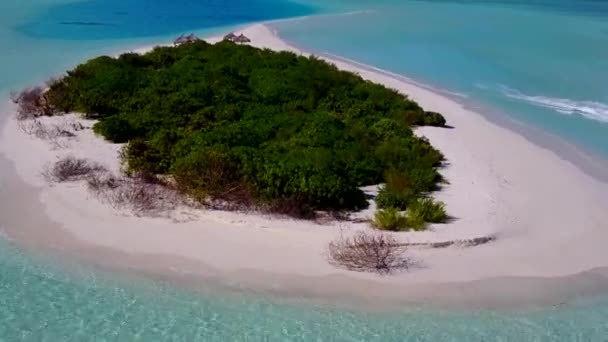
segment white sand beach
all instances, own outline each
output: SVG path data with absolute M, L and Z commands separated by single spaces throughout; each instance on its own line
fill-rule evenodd
M 426 109 L 443 113 L 452 129 L 425 127 L 417 129 L 417 134 L 427 137 L 434 146 L 445 154 L 448 164 L 441 172 L 450 183 L 434 196 L 445 202 L 454 222 L 432 226 L 429 231 L 394 234 L 398 240 L 412 242 L 435 242 L 495 236 L 496 240 L 480 246 L 465 248 L 454 246 L 440 249 L 412 248 L 407 252 L 422 266 L 398 274 L 383 276 L 345 271 L 329 265 L 326 256 L 327 243 L 341 234 L 371 229 L 367 223 L 338 222 L 323 224 L 266 217 L 252 214 L 180 208 L 167 217 L 138 217 L 114 209 L 100 202 L 88 193 L 83 183 L 49 185 L 40 175 L 44 165 L 66 155 L 85 157 L 103 164 L 118 174 L 120 168 L 118 153 L 120 146 L 107 143 L 87 129 L 54 145 L 23 133 L 13 119 L 8 120 L 1 132 L 0 152 L 12 160 L 20 178 L 40 189 L 40 197 L 48 217 L 62 227 L 62 234 L 68 234 L 76 241 L 130 255 L 156 256 L 148 260 L 164 260 L 163 264 L 188 273 L 207 272 L 212 269 L 229 281 L 250 282 L 263 289 L 292 284 L 278 279 L 313 277 L 318 292 L 334 293 L 337 289 L 330 289 L 340 278 L 354 288 L 361 284 L 359 292 L 364 295 L 369 286 L 414 287 L 427 288 L 431 284 L 455 283 L 502 277 L 564 277 L 608 265 L 608 249 L 604 247 L 608 238 L 608 185 L 589 176 L 551 151 L 533 144 L 518 134 L 489 122 L 482 116 L 465 108 L 453 100 L 386 74 L 338 60 L 324 58 L 341 69 L 357 73 L 364 78 L 398 90 L 416 101 Z M 266 25 L 258 24 L 239 30 L 251 39 L 253 46 L 305 54 L 279 39 Z M 64 117 L 43 119 L 50 125 L 78 121 L 89 127 L 93 124 L 68 114 Z M 36 236 L 41 239 L 59 233 L 41 225 Z M 18 227 L 6 227 L 7 234 L 17 236 Z M 392 295 L 406 297 L 416 292 L 396 291 Z M 189 260 L 185 263 L 171 264 L 171 260 Z M 295 289 L 302 289 L 306 284 L 294 284 Z M 360 215 L 371 215 L 373 208 Z

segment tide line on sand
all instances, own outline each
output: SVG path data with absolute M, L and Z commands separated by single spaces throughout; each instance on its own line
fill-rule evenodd
M 461 241 L 490 236 L 492 240 L 473 248 L 460 248 L 456 245 L 437 249 L 414 248 L 409 251 L 424 267 L 386 277 L 343 271 L 330 266 L 326 259 L 326 244 L 345 231 L 368 229 L 364 223 L 332 223 L 321 226 L 313 223 L 264 217 L 259 215 L 229 212 L 180 209 L 178 217 L 136 217 L 122 214 L 90 197 L 84 185 L 48 185 L 40 180 L 40 171 L 45 164 L 66 155 L 87 157 L 103 164 L 112 171 L 119 172 L 118 151 L 120 146 L 107 143 L 86 128 L 61 147 L 52 147 L 23 133 L 12 119 L 3 128 L 0 152 L 12 160 L 20 177 L 42 189 L 40 195 L 47 217 L 61 226 L 34 227 L 36 234 L 26 234 L 31 239 L 50 240 L 60 244 L 53 236 L 69 234 L 82 251 L 84 245 L 140 256 L 162 256 L 165 264 L 175 260 L 188 260 L 190 264 L 213 267 L 215 274 L 238 275 L 240 282 L 263 288 L 277 287 L 277 279 L 314 277 L 316 291 L 327 294 L 334 292 L 337 276 L 348 280 L 348 287 L 353 289 L 360 285 L 362 297 L 370 291 L 370 281 L 377 286 L 422 286 L 428 289 L 430 284 L 459 283 L 498 277 L 561 277 L 608 265 L 606 217 L 608 210 L 608 188 L 551 152 L 532 144 L 523 137 L 489 122 L 451 99 L 382 72 L 352 64 L 343 59 L 322 58 L 342 69 L 354 72 L 364 78 L 398 90 L 418 102 L 426 109 L 443 113 L 452 129 L 421 127 L 415 133 L 425 137 L 447 157 L 448 165 L 440 171 L 450 183 L 435 196 L 445 202 L 453 221 L 443 225 L 435 225 L 427 232 L 398 233 L 397 238 L 412 245 L 445 241 Z M 283 41 L 264 24 L 256 24 L 237 31 L 251 38 L 253 46 L 308 55 Z M 286 281 L 280 283 L 283 288 L 302 290 L 302 282 Z M 60 124 L 55 120 L 82 120 L 72 115 L 47 119 L 49 124 Z M 389 295 L 400 298 L 414 295 L 416 291 L 392 291 Z M 150 269 L 156 267 L 138 259 L 131 267 Z M 20 237 L 15 231 L 20 227 L 7 227 L 7 235 Z M 256 278 L 250 274 L 263 274 L 266 282 Z M 12 196 L 11 201 L 18 204 L 20 196 Z M 222 37 L 208 38 L 212 44 Z M 151 47 L 135 50 L 143 54 Z M 129 263 L 126 256 L 120 263 Z

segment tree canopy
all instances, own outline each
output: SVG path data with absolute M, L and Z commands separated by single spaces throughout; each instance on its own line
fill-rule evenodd
M 277 52 L 224 42 L 213 45 L 201 41 L 176 47 L 158 47 L 143 55 L 128 53 L 115 58 L 105 56 L 96 58 L 78 66 L 51 84 L 47 97 L 59 111 L 76 111 L 99 120 L 94 126 L 95 132 L 115 143 L 126 143 L 123 156 L 129 171 L 142 171 L 172 176 L 183 191 L 197 198 L 247 202 L 252 205 L 273 205 L 285 201 L 312 209 L 355 210 L 367 206 L 367 200 L 359 187 L 385 182 L 389 175 L 399 174 L 410 193 L 422 195 L 432 191 L 442 179 L 437 170 L 444 157 L 424 139 L 414 136 L 411 126 L 420 125 L 444 126 L 442 114 L 424 111 L 418 104 L 395 91 L 374 83 L 313 57 L 308 58 L 287 52 Z

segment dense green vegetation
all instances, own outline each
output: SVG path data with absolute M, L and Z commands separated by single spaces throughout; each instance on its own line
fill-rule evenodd
M 416 210 L 408 209 L 407 211 L 403 212 L 396 208 L 392 207 L 389 207 L 385 209 L 380 209 L 375 212 L 374 219 L 371 224 L 379 230 L 400 231 L 408 231 L 412 230 L 417 231 L 426 230 L 428 221 L 425 217 L 423 212 Z
M 402 225 L 398 230 L 414 229 L 419 230 L 425 227 L 426 223 L 444 223 L 448 221 L 448 216 L 443 202 L 438 202 L 423 194 L 420 183 L 414 183 L 410 182 L 410 178 L 406 177 L 401 173 L 390 170 L 385 177 L 385 184 L 381 186 L 376 200 L 377 208 L 390 211 L 380 215 L 395 215 L 389 210 L 406 211 L 406 215 Z M 390 225 L 383 224 L 378 221 L 378 216 L 376 216 L 376 226 L 391 230 L 396 230 L 393 228 L 386 228 Z M 427 184 L 422 181 L 422 185 Z
M 355 210 L 367 206 L 367 200 L 359 187 L 384 182 L 389 178 L 399 179 L 399 191 L 407 195 L 405 202 L 434 190 L 443 179 L 437 171 L 444 157 L 425 140 L 414 136 L 411 127 L 417 125 L 445 125 L 445 119 L 438 113 L 426 112 L 414 102 L 394 91 L 373 83 L 314 58 L 307 58 L 284 52 L 280 53 L 227 42 L 210 45 L 203 41 L 178 47 L 160 47 L 144 55 L 129 53 L 116 58 L 106 56 L 93 59 L 68 72 L 66 76 L 52 83 L 47 97 L 58 111 L 76 111 L 100 121 L 93 127 L 97 133 L 116 143 L 127 143 L 122 155 L 129 171 L 171 175 L 182 190 L 199 199 L 220 199 L 250 205 L 268 206 L 283 212 L 303 216 L 312 209 Z
M 397 208 L 389 207 L 391 208 L 382 209 L 375 212 L 373 224 L 374 227 L 381 230 L 400 231 L 410 230 L 410 225 L 408 219 L 404 213 L 401 213 Z
M 448 221 L 448 216 L 446 212 L 444 203 L 435 201 L 431 198 L 425 197 L 414 197 L 407 202 L 407 210 L 403 211 L 395 206 L 387 206 L 383 209 L 377 210 L 372 223 L 375 228 L 382 230 L 400 231 L 413 230 L 422 230 L 426 229 L 428 223 L 444 223 Z
M 445 204 L 439 201 L 435 201 L 431 198 L 421 197 L 423 198 L 417 198 L 409 203 L 408 212 L 408 216 L 412 219 L 419 218 L 425 222 L 434 223 L 443 223 L 447 222 L 448 218 L 445 208 Z
M 409 179 L 402 174 L 391 169 L 385 176 L 385 184 L 381 186 L 376 200 L 376 204 L 379 209 L 376 214 L 373 223 L 376 228 L 384 230 L 394 230 L 398 231 L 407 230 L 421 230 L 425 229 L 428 223 L 445 223 L 449 219 L 443 202 L 436 201 L 420 192 L 416 192 L 417 186 L 409 182 Z

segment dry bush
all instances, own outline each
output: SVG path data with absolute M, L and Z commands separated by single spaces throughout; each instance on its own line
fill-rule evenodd
M 404 255 L 407 249 L 404 245 L 399 243 L 391 236 L 384 234 L 360 232 L 350 237 L 342 237 L 330 243 L 328 248 L 329 262 L 333 265 L 354 271 L 365 272 L 374 272 L 382 274 L 388 274 L 398 270 L 404 270 L 409 268 L 411 264 L 411 260 Z
M 207 208 L 215 210 L 236 211 L 246 212 L 255 209 L 256 205 L 253 194 L 249 187 L 243 182 L 239 180 L 224 184 L 222 188 L 217 187 L 211 192 L 200 194 L 184 191 L 184 188 L 178 183 L 176 188 L 183 194 L 190 196 L 190 198 Z
M 17 106 L 17 120 L 24 120 L 31 119 L 42 116 L 52 116 L 56 111 L 47 97 L 44 87 L 40 86 L 26 88 L 19 92 L 11 92 L 11 99 Z
M 36 119 L 30 120 L 24 120 L 18 121 L 18 126 L 20 130 L 28 135 L 37 137 L 38 139 L 48 140 L 62 136 L 73 136 L 73 133 L 69 132 L 63 132 L 58 126 L 54 125 L 46 125 L 40 121 Z
M 86 181 L 88 186 L 89 190 L 97 194 L 110 190 L 118 188 L 121 184 L 122 180 L 108 173 L 96 173 L 87 177 Z
M 87 184 L 90 190 L 101 200 L 109 204 L 116 209 L 128 209 L 137 215 L 152 214 L 173 209 L 181 202 L 179 194 L 175 191 L 159 181 L 151 184 L 150 179 L 142 177 L 134 177 L 130 178 L 122 177 L 118 178 L 110 174 L 93 175 L 87 179 Z
M 43 176 L 50 182 L 71 182 L 85 179 L 90 176 L 100 173 L 107 172 L 107 169 L 103 166 L 97 163 L 84 159 L 76 158 L 72 156 L 68 156 L 61 159 L 54 164 L 45 166 L 43 172 Z
M 75 132 L 85 129 L 84 126 L 80 123 L 76 121 L 70 122 L 64 122 L 60 124 L 45 124 L 36 118 L 31 120 L 19 120 L 18 125 L 19 129 L 26 134 L 44 140 L 48 141 L 51 146 L 57 148 L 63 148 L 67 146 L 65 140 L 62 138 L 72 138 L 76 136 Z
M 146 183 L 129 180 L 130 181 L 123 182 L 121 186 L 119 186 L 108 193 L 108 199 L 110 204 L 115 208 L 126 208 L 131 209 L 134 213 L 139 214 L 156 211 L 163 208 L 163 199 L 161 194 L 156 186 Z
M 137 215 L 150 214 L 173 209 L 182 201 L 182 196 L 154 175 L 148 175 L 138 174 L 134 177 L 117 177 L 113 175 L 103 166 L 91 161 L 68 156 L 51 165 L 47 165 L 43 171 L 43 176 L 50 182 L 68 182 L 85 180 L 89 190 L 100 200 L 110 205 L 116 209 L 128 209 Z

